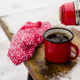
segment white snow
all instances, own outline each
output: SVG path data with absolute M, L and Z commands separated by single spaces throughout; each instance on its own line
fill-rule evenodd
M 0 80 L 27 80 L 27 74 L 28 72 L 24 65 L 22 64 L 18 66 L 16 66 L 13 64 L 12 63 L 7 56 L 7 52 L 10 44 L 10 42 L 3 31 L 0 25 Z
M 61 77 L 61 79 L 59 80 L 80 80 L 80 75 L 79 77 L 80 71 L 80 58 L 78 58 L 78 61 L 75 67 L 73 67 L 73 68 L 65 77 Z
M 34 22 L 39 21 L 49 21 L 53 27 L 54 26 L 61 25 L 61 24 L 58 18 L 58 12 L 59 6 L 65 3 L 66 2 L 71 2 L 75 0 L 0 0 L 0 16 L 3 16 L 2 19 L 6 24 L 7 27 L 8 25 L 9 30 L 15 34 L 18 30 L 20 28 L 28 21 Z M 8 59 L 7 54 L 8 49 L 10 44 L 10 42 L 1 28 L 0 26 L 0 52 L 1 50 L 0 57 L 0 80 L 27 80 L 27 74 L 28 72 L 23 63 L 17 66 L 16 66 Z M 74 65 L 74 68 L 69 71 L 70 72 L 66 74 L 65 77 L 61 77 L 60 80 L 80 80 L 80 58 L 78 58 L 78 62 L 77 63 L 75 67 Z M 80 26 L 68 26 L 69 28 L 73 27 L 78 30 L 80 31 Z

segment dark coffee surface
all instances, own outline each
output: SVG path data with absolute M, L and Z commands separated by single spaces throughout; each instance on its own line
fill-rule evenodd
M 51 34 L 46 37 L 49 41 L 56 42 L 64 42 L 69 40 L 69 37 L 64 33 L 53 33 Z

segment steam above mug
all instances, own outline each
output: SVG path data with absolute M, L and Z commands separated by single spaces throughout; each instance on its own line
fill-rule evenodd
M 67 25 L 80 25 L 80 2 L 78 1 L 73 1 L 75 2 L 64 3 L 64 4 L 60 6 L 59 11 L 59 17 L 62 24 Z

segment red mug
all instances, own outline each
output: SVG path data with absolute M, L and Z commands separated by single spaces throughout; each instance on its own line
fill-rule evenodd
M 43 35 L 44 39 L 45 49 L 45 58 L 49 61 L 53 63 L 63 63 L 69 60 L 73 60 L 77 58 L 79 54 L 79 50 L 77 46 L 70 41 L 74 38 L 74 34 L 69 30 L 65 28 L 62 29 L 62 33 L 68 34 L 70 36 L 69 40 L 62 42 L 55 42 L 51 41 L 48 39 L 46 37 L 51 34 L 57 32 L 61 32 L 61 28 L 55 27 L 57 28 L 51 28 L 45 31 Z M 71 57 L 71 47 L 72 47 L 76 50 L 76 54 L 75 57 Z

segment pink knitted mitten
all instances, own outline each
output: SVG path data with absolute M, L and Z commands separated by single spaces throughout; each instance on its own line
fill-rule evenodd
M 42 43 L 44 39 L 43 40 L 43 35 L 44 31 L 50 28 L 51 28 L 51 26 L 49 22 L 43 22 L 43 23 L 39 21 L 39 22 L 34 23 L 30 22 L 27 22 L 23 27 L 18 30 L 18 31 L 14 36 L 11 42 L 8 52 L 7 56 L 8 56 L 15 65 L 17 65 L 25 61 L 26 60 L 30 59 L 31 58 L 36 47 L 37 46 Z

